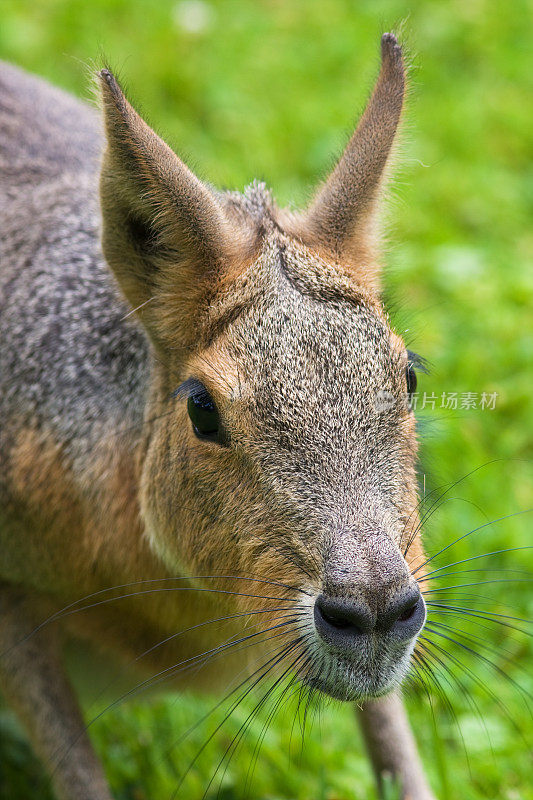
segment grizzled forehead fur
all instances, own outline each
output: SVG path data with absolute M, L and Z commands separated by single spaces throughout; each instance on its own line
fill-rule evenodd
M 376 494 L 399 500 L 403 490 L 402 461 L 412 461 L 413 445 L 401 446 L 412 433 L 407 406 L 399 402 L 384 416 L 375 405 L 379 392 L 386 391 L 400 398 L 405 391 L 405 351 L 401 340 L 392 332 L 378 300 L 341 270 L 343 266 L 331 263 L 286 234 L 277 220 L 276 210 L 265 187 L 256 183 L 246 191 L 241 200 L 233 193 L 229 200 L 242 214 L 249 213 L 258 227 L 259 254 L 239 276 L 211 303 L 205 330 L 207 341 L 223 354 L 217 364 L 224 378 L 217 400 L 236 444 L 242 443 L 268 469 L 270 458 L 278 475 L 284 459 L 284 483 L 304 492 L 307 484 L 316 504 L 318 491 L 322 492 L 322 505 L 339 508 L 339 491 L 353 504 L 354 484 L 365 482 L 367 492 L 374 482 Z
M 290 221 L 290 215 L 276 207 L 269 190 L 264 183 L 254 182 L 242 192 L 229 192 L 218 196 L 230 215 L 238 215 L 239 221 L 254 231 L 250 238 L 253 243 L 248 256 L 235 273 L 230 269 L 228 275 L 222 275 L 220 281 L 212 287 L 213 291 L 203 324 L 203 346 L 222 332 L 224 327 L 250 306 L 266 299 L 267 305 L 276 296 L 286 299 L 290 297 L 289 287 L 298 295 L 304 296 L 322 304 L 327 303 L 340 309 L 361 309 L 365 307 L 376 317 L 383 319 L 382 307 L 375 294 L 369 291 L 368 287 L 355 280 L 351 266 L 335 260 L 329 253 L 324 257 L 314 248 L 309 248 L 285 229 L 285 222 Z

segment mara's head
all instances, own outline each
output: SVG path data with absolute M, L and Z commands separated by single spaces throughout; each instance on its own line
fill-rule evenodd
M 101 73 L 107 144 L 102 173 L 103 246 L 106 258 L 154 346 L 154 371 L 147 415 L 151 419 L 142 469 L 142 515 L 151 544 L 173 574 L 240 576 L 257 582 L 234 583 L 237 593 L 278 595 L 293 604 L 307 682 L 329 694 L 347 699 L 381 694 L 401 681 L 426 614 L 424 602 L 412 572 L 423 556 L 417 530 L 415 422 L 407 399 L 416 381 L 412 355 L 390 325 L 380 299 L 377 205 L 401 115 L 405 84 L 402 52 L 392 34 L 383 36 L 381 72 L 367 108 L 340 161 L 304 212 L 278 210 L 264 186 L 254 184 L 242 194 L 217 192 L 198 180 L 133 110 L 109 71 Z M 240 597 L 241 608 L 250 608 L 250 598 Z

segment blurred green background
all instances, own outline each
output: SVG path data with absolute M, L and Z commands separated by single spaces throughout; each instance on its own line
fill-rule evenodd
M 427 492 L 479 469 L 455 487 L 425 526 L 428 553 L 485 522 L 529 508 L 532 504 L 533 282 L 531 212 L 533 193 L 531 102 L 533 75 L 530 2 L 360 0 L 173 2 L 166 0 L 1 0 L 0 55 L 82 96 L 89 96 L 89 69 L 108 60 L 147 119 L 200 174 L 219 186 L 241 188 L 255 177 L 267 180 L 280 202 L 302 203 L 338 154 L 367 98 L 378 69 L 379 37 L 384 30 L 401 29 L 411 60 L 411 88 L 400 162 L 387 211 L 388 238 L 386 290 L 394 320 L 412 348 L 430 361 L 431 373 L 419 379 L 420 391 L 437 394 L 436 408 L 419 412 L 422 439 L 421 484 Z M 513 681 L 533 693 L 532 649 L 526 636 L 489 621 L 456 612 L 439 619 L 468 635 L 473 654 L 442 639 L 454 678 L 435 668 L 454 713 L 437 691 L 409 690 L 408 704 L 429 777 L 439 800 L 471 800 L 490 797 L 512 800 L 532 799 L 531 716 Z M 309 800 L 361 800 L 376 796 L 349 707 L 331 705 L 307 729 L 303 748 L 292 704 L 267 729 L 251 783 L 246 779 L 268 713 L 253 721 L 236 755 L 209 787 L 207 797 Z M 135 701 L 108 711 L 90 728 L 118 800 L 158 800 L 172 796 L 180 777 L 213 728 L 202 723 L 183 744 L 176 745 L 177 736 L 211 709 L 217 698 L 172 695 Z M 449 569 L 482 570 L 442 579 L 442 586 L 491 580 L 498 581 L 441 594 L 468 608 L 531 619 L 533 610 L 530 578 L 533 560 L 529 550 L 512 550 Z M 0 794 L 7 800 L 43 800 L 50 796 L 40 769 L 32 759 L 10 714 L 0 716 Z M 437 566 L 494 551 L 528 546 L 532 517 L 525 514 L 482 528 L 436 559 Z M 199 800 L 220 759 L 254 702 L 232 715 L 194 765 L 177 796 Z M 441 393 L 498 393 L 495 410 L 440 408 Z

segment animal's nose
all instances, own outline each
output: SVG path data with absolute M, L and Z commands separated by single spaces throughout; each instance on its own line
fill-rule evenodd
M 347 647 L 366 634 L 391 632 L 397 640 L 406 641 L 414 637 L 422 628 L 425 618 L 425 604 L 417 585 L 397 593 L 384 610 L 378 613 L 373 613 L 369 605 L 364 602 L 321 594 L 316 600 L 314 610 L 314 619 L 317 632 L 325 641 L 335 645 Z

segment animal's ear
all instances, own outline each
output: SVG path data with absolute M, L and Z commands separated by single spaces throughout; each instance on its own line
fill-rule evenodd
M 139 315 L 157 345 L 165 345 L 165 339 L 180 340 L 180 332 L 168 329 L 182 322 L 190 332 L 194 316 L 199 314 L 201 303 L 207 303 L 217 277 L 234 256 L 236 236 L 233 227 L 230 235 L 229 225 L 214 192 L 201 182 L 143 120 L 126 99 L 112 73 L 105 68 L 99 74 L 101 85 L 107 147 L 103 159 L 100 187 L 103 222 L 102 240 L 104 254 L 134 310 L 140 307 Z
M 376 223 L 377 201 L 399 124 L 405 92 L 405 72 L 401 48 L 393 34 L 387 33 L 381 38 L 381 70 L 371 98 L 356 129 L 343 154 L 330 176 L 317 193 L 300 223 L 303 236 L 310 244 L 324 248 L 348 264 L 358 279 L 371 285 L 377 285 Z

